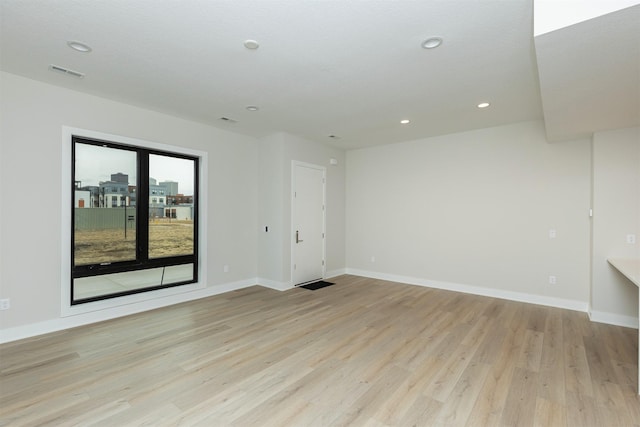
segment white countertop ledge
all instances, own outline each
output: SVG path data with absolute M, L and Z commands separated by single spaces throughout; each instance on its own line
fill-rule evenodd
M 607 261 L 621 273 L 625 276 L 633 283 L 640 288 L 640 258 L 608 258 Z

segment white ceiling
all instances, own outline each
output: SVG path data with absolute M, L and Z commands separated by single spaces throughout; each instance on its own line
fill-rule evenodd
M 564 0 L 560 1 L 556 0 L 534 0 L 534 36 L 536 36 L 560 29 L 595 18 L 639 4 L 640 0 Z
M 605 45 L 591 52 L 590 41 L 599 42 L 601 35 L 584 32 L 563 34 L 574 27 L 545 34 L 533 44 L 533 0 L 323 0 L 0 0 L 0 66 L 7 72 L 260 137 L 281 131 L 348 149 L 408 140 L 540 118 L 554 124 L 577 120 L 563 110 L 562 100 L 570 103 L 572 95 L 588 96 L 583 89 L 606 69 L 619 84 L 612 96 L 618 96 L 625 86 L 632 97 L 639 78 L 638 29 L 619 25 L 637 23 L 638 6 L 615 13 L 628 17 L 594 29 L 605 32 L 609 40 L 625 39 L 608 52 Z M 584 134 L 584 125 L 575 133 L 570 122 L 554 135 L 547 126 L 552 140 Z M 87 74 L 82 80 L 48 70 L 51 63 Z M 443 46 L 433 50 L 421 49 L 421 41 L 434 34 L 444 39 Z M 92 46 L 92 53 L 79 53 L 66 46 L 68 40 L 77 40 Z M 252 51 L 242 45 L 247 38 L 259 41 L 259 49 Z M 481 101 L 491 102 L 491 107 L 481 110 L 475 107 Z M 536 53 L 541 67 L 542 95 L 540 89 Z M 577 83 L 570 78 L 576 70 L 582 72 Z M 260 106 L 256 113 L 245 110 L 248 105 Z M 220 117 L 235 119 L 237 123 L 221 122 Z M 598 97 L 608 97 L 606 90 L 598 90 Z M 407 126 L 399 123 L 404 117 L 412 121 Z M 576 25 L 592 24 L 603 17 Z
M 635 6 L 535 37 L 535 41 L 547 137 L 552 141 L 583 137 L 587 137 L 596 131 L 640 125 L 640 6 Z

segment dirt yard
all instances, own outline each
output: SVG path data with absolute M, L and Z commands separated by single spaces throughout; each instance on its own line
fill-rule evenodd
M 80 265 L 131 260 L 135 259 L 135 230 L 127 229 L 127 235 L 125 240 L 124 229 L 112 229 L 108 230 L 75 230 L 75 264 Z M 173 220 L 169 222 L 150 222 L 149 239 L 149 257 L 156 258 L 170 256 L 185 255 L 193 253 L 193 221 L 186 221 Z

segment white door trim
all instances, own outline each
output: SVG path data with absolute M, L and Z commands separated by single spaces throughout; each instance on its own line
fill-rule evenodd
M 295 201 L 296 175 L 295 171 L 298 166 L 310 168 L 322 171 L 323 179 L 322 203 L 324 208 L 322 212 L 322 231 L 323 235 L 322 244 L 322 279 L 325 279 L 326 269 L 326 167 L 318 165 L 295 160 L 292 160 L 291 169 L 290 210 L 291 208 L 290 225 L 290 235 L 289 237 L 291 250 L 290 257 L 290 281 L 291 286 L 301 285 L 305 283 L 298 284 L 294 283 L 294 271 L 295 259 L 294 255 L 295 247 Z

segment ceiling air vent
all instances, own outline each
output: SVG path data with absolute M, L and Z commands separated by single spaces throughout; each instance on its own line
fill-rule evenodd
M 51 64 L 49 68 L 53 71 L 68 75 L 73 77 L 80 78 L 84 78 L 85 74 L 80 72 L 69 69 L 52 64 Z
M 237 121 L 233 119 L 226 117 L 220 117 L 219 120 L 229 123 L 233 124 L 237 123 Z

